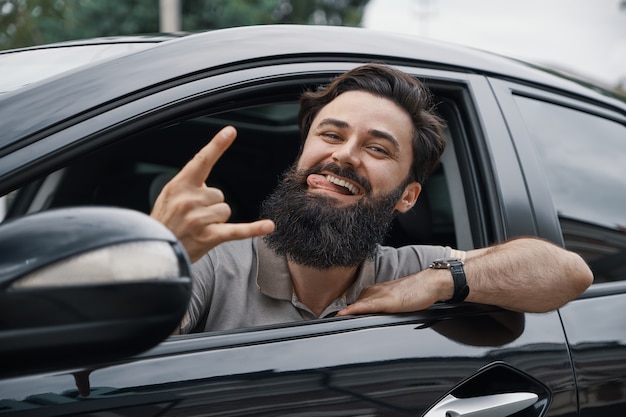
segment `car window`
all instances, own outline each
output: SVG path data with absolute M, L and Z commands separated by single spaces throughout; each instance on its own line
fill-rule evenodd
M 25 186 L 7 200 L 9 217 L 55 208 L 80 205 L 102 205 L 128 207 L 148 214 L 161 189 L 195 153 L 224 125 L 234 125 L 239 135 L 230 149 L 221 157 L 208 178 L 207 184 L 221 189 L 232 209 L 231 222 L 246 222 L 258 219 L 258 211 L 261 203 L 276 185 L 281 174 L 296 158 L 300 144 L 300 135 L 297 123 L 298 102 L 294 101 L 285 103 L 271 103 L 190 118 L 138 133 L 92 154 L 86 155 L 71 164 Z M 445 173 L 452 161 L 446 157 L 446 162 L 440 165 L 426 183 L 415 207 L 396 219 L 385 243 L 392 246 L 411 244 L 438 244 L 456 247 L 456 236 L 451 198 Z
M 226 124 L 236 127 L 238 135 L 232 146 L 220 157 L 206 183 L 221 189 L 232 210 L 230 222 L 245 222 L 258 220 L 260 204 L 275 187 L 281 175 L 297 157 L 301 140 L 297 117 L 299 106 L 298 99 L 303 87 L 301 83 L 281 90 L 277 93 L 260 94 L 238 93 L 206 102 L 195 102 L 181 110 L 164 114 L 158 109 L 146 120 L 136 117 L 122 128 L 112 128 L 92 146 L 75 157 L 60 161 L 55 170 L 41 177 L 36 177 L 7 196 L 6 220 L 35 212 L 63 207 L 96 205 L 125 207 L 148 213 L 163 186 Z M 442 96 L 437 108 L 447 124 L 448 145 L 439 166 L 424 185 L 417 203 L 412 210 L 396 218 L 384 244 L 396 247 L 409 244 L 442 245 L 471 250 L 472 238 L 462 178 L 455 148 L 463 139 L 457 99 Z
M 595 282 L 626 280 L 626 187 L 626 127 L 618 122 L 570 108 L 521 96 L 514 96 L 531 137 L 539 158 L 543 162 L 555 207 L 557 211 L 566 247 L 580 254 L 591 266 L 595 276 Z

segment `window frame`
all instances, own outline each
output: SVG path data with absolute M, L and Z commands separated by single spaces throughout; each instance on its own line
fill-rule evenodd
M 242 106 L 240 102 L 235 107 L 228 102 L 239 101 L 243 93 L 249 90 L 248 98 L 256 93 L 264 98 L 258 101 L 267 102 L 271 100 L 258 92 L 264 92 L 276 85 L 297 85 L 318 83 L 328 80 L 329 75 L 338 74 L 358 64 L 352 63 L 310 63 L 306 64 L 287 64 L 228 72 L 163 90 L 129 103 L 124 104 L 72 125 L 24 147 L 3 158 L 4 168 L 0 174 L 4 179 L 2 188 L 23 186 L 39 175 L 54 176 L 60 166 L 65 166 L 71 161 L 119 139 L 127 137 L 136 131 L 152 126 L 165 125 L 179 119 L 202 113 L 208 106 L 216 106 L 209 113 L 218 113 L 222 105 L 224 110 Z M 468 178 L 471 162 L 464 162 L 467 156 L 466 138 L 459 119 L 455 124 L 460 137 L 455 137 L 450 142 L 447 153 L 453 156 L 444 158 L 444 164 L 451 165 L 456 157 L 459 168 L 454 167 L 454 177 L 447 180 L 449 187 L 462 198 L 460 203 L 454 202 L 455 224 L 462 224 L 463 232 L 457 231 L 457 242 L 461 242 L 465 250 L 484 244 L 485 238 L 482 234 L 482 226 L 478 228 L 472 225 L 487 223 L 476 215 L 482 210 L 468 206 L 470 200 L 477 204 L 481 199 L 472 185 L 474 180 Z M 411 67 L 403 67 L 404 70 L 438 88 L 461 91 L 467 89 L 465 75 L 431 70 L 422 70 Z M 31 211 L 31 203 L 9 212 L 7 218 L 25 214 Z M 41 200 L 42 196 L 35 193 L 31 201 Z M 463 150 L 455 157 L 455 148 Z M 32 154 L 40 156 L 36 159 L 30 160 Z M 473 215 L 471 221 L 468 216 L 468 210 Z M 45 207 L 39 204 L 35 208 Z

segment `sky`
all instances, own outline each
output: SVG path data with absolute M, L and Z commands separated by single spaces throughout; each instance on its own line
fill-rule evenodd
M 584 77 L 610 87 L 620 85 L 626 90 L 626 0 L 370 0 L 365 10 L 362 23 L 364 27 L 412 34 L 475 47 L 540 64 L 552 66 Z

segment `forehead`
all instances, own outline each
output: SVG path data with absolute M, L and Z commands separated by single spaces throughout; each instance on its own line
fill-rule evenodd
M 314 128 L 328 119 L 334 119 L 345 123 L 349 129 L 363 132 L 372 131 L 380 131 L 392 135 L 398 142 L 401 148 L 410 147 L 413 130 L 412 120 L 407 111 L 391 100 L 362 91 L 350 91 L 341 94 L 321 109 L 314 119 L 311 127 Z

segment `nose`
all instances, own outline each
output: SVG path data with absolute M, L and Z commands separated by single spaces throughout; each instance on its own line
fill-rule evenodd
M 332 154 L 332 159 L 342 165 L 350 165 L 357 168 L 360 164 L 360 159 L 358 151 L 358 147 L 355 140 L 348 140 L 336 146 L 336 148 Z

